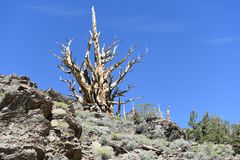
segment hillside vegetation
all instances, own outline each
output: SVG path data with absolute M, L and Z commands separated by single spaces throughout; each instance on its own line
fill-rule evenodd
M 0 82 L 0 160 L 34 160 L 41 159 L 56 160 L 54 159 L 75 160 L 83 159 L 88 160 L 105 160 L 109 159 L 132 160 L 184 160 L 188 159 L 203 160 L 240 160 L 239 152 L 239 130 L 238 125 L 234 126 L 222 131 L 225 134 L 219 134 L 226 124 L 221 122 L 219 127 L 215 127 L 215 121 L 216 117 L 209 118 L 208 122 L 204 119 L 199 122 L 194 121 L 195 114 L 191 116 L 190 126 L 195 126 L 188 129 L 182 129 L 175 123 L 168 119 L 159 118 L 159 115 L 153 114 L 152 109 L 149 105 L 140 105 L 147 112 L 137 112 L 137 108 L 126 115 L 126 119 L 118 116 L 110 116 L 106 113 L 84 111 L 84 107 L 77 101 L 70 99 L 51 89 L 44 91 L 37 89 L 37 85 L 30 81 L 29 77 L 23 76 L 19 77 L 15 75 L 8 76 L 0 75 Z M 225 138 L 230 141 L 221 140 L 221 138 Z M 226 132 L 231 135 L 225 137 Z

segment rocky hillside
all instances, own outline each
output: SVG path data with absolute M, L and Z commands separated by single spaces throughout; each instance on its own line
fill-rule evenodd
M 227 145 L 221 145 L 209 143 L 199 144 L 184 140 L 184 133 L 175 123 L 165 120 L 154 119 L 148 120 L 139 124 L 135 124 L 133 119 L 124 120 L 121 118 L 110 118 L 103 114 L 77 111 L 76 110 L 78 122 L 82 124 L 83 131 L 81 139 L 82 142 L 83 152 L 85 159 L 99 159 L 97 160 L 106 159 L 133 160 L 185 160 L 189 159 L 200 160 L 234 160 L 240 159 L 240 156 L 233 156 L 233 151 L 231 146 Z
M 80 159 L 81 155 L 81 144 L 79 140 L 82 132 L 80 126 L 77 122 L 73 111 L 70 105 L 65 108 L 60 107 L 49 93 L 53 91 L 44 92 L 37 89 L 36 84 L 30 81 L 28 77 L 22 76 L 23 77 L 11 76 L 0 76 L 0 154 L 0 160 L 34 160 L 38 159 L 41 160 L 46 159 L 50 160 L 61 159 Z
M 46 91 L 42 91 L 38 90 L 36 84 L 30 81 L 29 77 L 7 76 L 0 75 L 0 160 L 58 160 L 77 159 L 94 160 L 116 159 L 125 160 L 150 160 L 159 159 L 174 160 L 196 159 L 209 160 L 236 160 L 240 159 L 239 155 L 233 155 L 233 151 L 231 146 L 208 143 L 200 144 L 184 140 L 185 136 L 184 131 L 173 122 L 156 118 L 151 118 L 140 121 L 136 118 L 137 113 L 131 112 L 128 116 L 127 120 L 117 117 L 110 117 L 105 114 L 83 111 L 81 105 L 73 101 L 50 89 Z

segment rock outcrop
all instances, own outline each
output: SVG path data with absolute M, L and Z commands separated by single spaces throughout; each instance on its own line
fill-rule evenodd
M 131 110 L 128 114 L 128 118 L 134 123 L 136 127 L 135 132 L 137 134 L 142 134 L 146 135 L 150 138 L 152 139 L 159 138 L 167 138 L 167 140 L 172 141 L 178 139 L 185 139 L 186 137 L 184 130 L 179 127 L 176 123 L 170 120 L 160 118 L 155 116 L 151 117 L 147 117 L 141 118 L 139 114 L 138 114 L 136 110 Z
M 36 84 L 30 81 L 29 77 L 23 76 L 19 77 L 14 75 L 6 76 L 1 75 L 0 78 L 0 152 L 0 160 L 41 160 L 45 159 L 49 160 L 58 159 L 80 159 L 81 155 L 81 144 L 79 140 L 81 133 L 81 126 L 76 122 L 74 113 L 73 112 L 68 105 L 61 101 L 62 98 L 55 95 L 55 99 L 49 95 L 49 91 L 45 92 L 38 90 Z
M 84 160 L 104 160 L 108 159 L 127 160 L 191 160 L 193 159 L 212 160 L 216 159 L 221 160 L 238 160 L 239 157 L 233 155 L 233 151 L 231 146 L 227 145 L 214 144 L 210 143 L 200 144 L 185 140 L 185 135 L 182 129 L 173 122 L 168 120 L 164 120 L 156 118 L 149 119 L 136 123 L 133 119 L 137 120 L 135 116 L 129 116 L 126 120 L 120 117 L 110 117 L 104 114 L 85 111 L 77 111 L 77 119 L 83 127 L 83 130 L 81 138 L 83 150 L 82 152 Z
M 147 121 L 140 124 L 136 127 L 136 134 L 143 134 L 148 135 L 148 137 L 152 139 L 157 138 L 167 137 L 167 140 L 172 141 L 174 140 L 183 138 L 183 140 L 186 136 L 183 130 L 173 122 L 165 119 L 154 119 Z

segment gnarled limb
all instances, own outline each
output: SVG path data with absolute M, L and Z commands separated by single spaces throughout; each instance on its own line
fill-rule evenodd
M 82 101 L 81 97 L 79 96 L 75 88 L 75 84 L 74 80 L 65 80 L 60 77 L 60 81 L 67 83 L 70 91 L 72 91 L 73 94 L 75 98 L 77 98 L 78 101 Z
M 125 101 L 121 101 L 120 97 L 124 96 L 133 86 L 129 85 L 127 89 L 121 90 L 118 86 L 125 77 L 127 73 L 131 71 L 133 65 L 140 61 L 142 55 L 133 60 L 129 62 L 123 71 L 121 65 L 129 59 L 135 49 L 132 47 L 129 49 L 127 55 L 117 62 L 111 66 L 107 68 L 106 64 L 114 59 L 117 55 L 117 48 L 120 41 L 115 39 L 112 44 L 105 48 L 105 45 L 101 47 L 99 40 L 100 32 L 97 31 L 97 24 L 95 12 L 92 6 L 92 28 L 90 32 L 90 38 L 87 43 L 86 53 L 83 61 L 80 65 L 76 64 L 75 60 L 73 60 L 72 55 L 71 46 L 72 40 L 67 41 L 67 44 L 60 44 L 61 50 L 61 56 L 53 55 L 60 59 L 61 64 L 57 67 L 67 74 L 71 74 L 76 80 L 61 80 L 67 83 L 74 96 L 78 99 L 82 96 L 83 101 L 81 102 L 85 105 L 88 105 L 89 110 L 93 111 L 102 112 L 106 112 L 112 115 L 114 111 L 113 105 L 118 104 L 120 109 L 122 104 L 125 104 L 139 98 L 129 99 Z M 115 69 L 119 69 L 120 72 L 118 77 L 114 80 L 112 73 Z M 75 81 L 77 82 L 80 90 L 75 90 Z M 91 52 L 93 52 L 94 61 L 91 63 Z M 117 103 L 115 102 L 115 98 L 119 98 Z M 91 51 L 92 47 L 94 49 Z
M 124 72 L 120 73 L 119 77 L 118 78 L 115 82 L 112 83 L 111 88 L 112 89 L 113 89 L 121 82 L 128 72 L 130 72 L 130 71 L 134 64 L 140 61 L 140 59 L 144 56 L 142 55 L 138 57 L 132 61 L 128 62 L 127 66 L 126 67 Z

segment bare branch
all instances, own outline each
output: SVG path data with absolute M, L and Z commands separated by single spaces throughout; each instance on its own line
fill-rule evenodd
M 62 61 L 63 59 L 64 58 L 60 57 L 52 51 L 51 50 L 52 55 L 58 59 L 58 60 Z
M 138 97 L 126 100 L 127 101 L 121 101 L 120 104 L 126 104 L 135 100 L 137 100 L 141 98 L 141 97 L 142 96 Z M 119 104 L 119 102 L 113 101 L 109 101 L 109 103 L 114 104 Z
M 117 68 L 128 59 L 131 54 L 134 50 L 135 49 L 131 47 L 129 50 L 127 55 L 122 59 L 112 66 L 108 68 L 105 72 L 105 74 L 109 75 L 113 70 Z
M 103 64 L 105 64 L 113 60 L 113 58 L 117 56 L 116 50 L 120 41 L 121 40 L 114 40 L 112 44 L 106 49 L 104 51 L 104 48 L 102 48 L 102 54 L 101 59 Z
M 134 64 L 138 62 L 141 58 L 142 57 L 139 57 L 135 59 L 134 60 L 129 62 L 125 69 L 125 71 L 121 74 L 120 75 L 118 79 L 113 83 L 112 82 L 111 89 L 113 89 L 121 82 L 128 72 L 130 72 L 131 69 Z
M 72 91 L 74 96 L 76 97 L 78 101 L 81 101 L 82 97 L 81 99 L 81 96 L 79 96 L 75 88 L 75 82 L 72 80 L 65 80 L 60 77 L 60 81 L 67 83 L 68 83 L 69 90 Z
M 63 71 L 63 72 L 67 74 L 71 74 L 71 70 L 70 70 L 63 66 L 63 64 L 59 65 L 58 64 L 58 68 Z
M 94 67 L 92 65 L 90 60 L 90 56 L 89 56 L 92 44 L 92 38 L 91 38 L 88 43 L 87 48 L 87 52 L 86 50 L 84 65 L 86 65 L 85 68 L 89 68 L 91 71 L 92 73 L 94 71 Z
M 107 53 L 116 47 L 121 41 L 122 40 L 114 40 L 110 46 L 106 49 L 105 48 L 104 52 Z
M 128 88 L 124 90 L 120 90 L 117 88 L 115 88 L 115 90 L 113 94 L 114 97 L 118 97 L 123 96 L 130 90 L 135 87 L 132 85 L 128 85 Z

